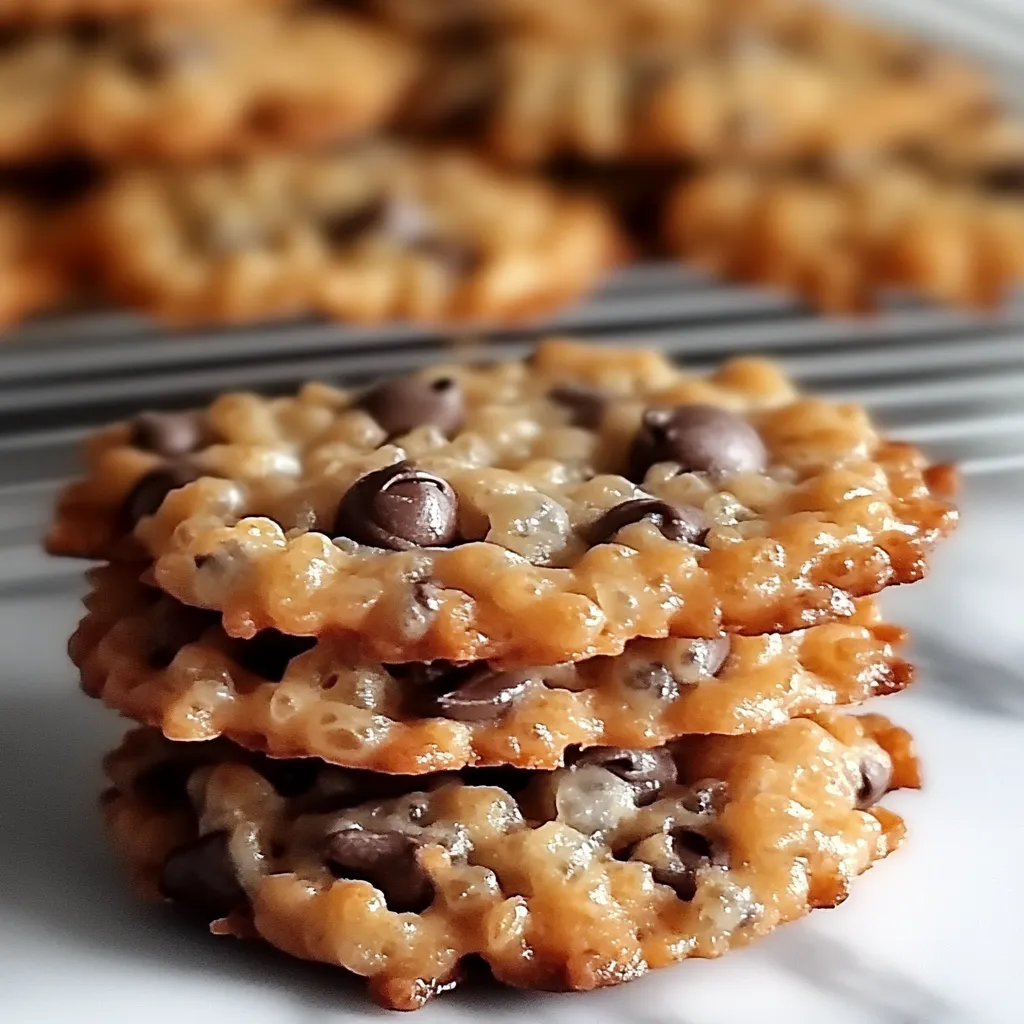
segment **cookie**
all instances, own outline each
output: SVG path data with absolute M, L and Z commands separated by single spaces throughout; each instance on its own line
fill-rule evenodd
M 50 242 L 52 224 L 46 214 L 20 199 L 0 194 L 0 328 L 11 326 L 27 315 L 58 303 L 69 292 L 69 284 L 60 259 Z
M 27 161 L 79 153 L 103 160 L 138 158 L 190 159 L 347 138 L 374 127 L 391 114 L 414 70 L 415 58 L 395 37 L 362 22 L 326 11 L 215 11 L 191 16 L 156 15 L 109 24 L 77 22 L 9 34 L 0 48 L 0 94 L 8 97 L 0 123 L 0 161 Z
M 0 24 L 17 26 L 84 19 L 107 20 L 154 12 L 183 13 L 224 9 L 266 8 L 291 2 L 291 0 L 209 0 L 0 0 Z
M 137 170 L 117 175 L 84 212 L 85 235 L 95 243 L 93 265 L 102 285 L 118 300 L 172 321 L 241 321 L 315 311 L 333 318 L 362 322 L 402 319 L 445 321 L 518 319 L 553 310 L 594 286 L 619 255 L 621 243 L 610 215 L 594 201 L 569 198 L 541 182 L 498 174 L 466 154 L 421 150 L 375 141 L 332 155 L 262 157 L 237 166 L 207 166 L 190 170 Z
M 990 101 L 990 85 L 972 69 L 942 58 L 888 61 L 853 50 L 843 58 L 767 37 L 740 33 L 707 46 L 682 45 L 669 34 L 632 42 L 617 40 L 570 45 L 554 40 L 514 37 L 487 44 L 439 47 L 421 89 L 414 90 L 403 116 L 410 130 L 471 139 L 499 159 L 521 164 L 537 164 L 568 157 L 592 161 L 653 160 L 716 161 L 726 159 L 778 163 L 811 156 L 881 152 L 923 140 L 945 129 L 949 121 Z
M 572 746 L 652 747 L 687 733 L 741 733 L 764 729 L 790 718 L 896 691 L 910 683 L 912 669 L 898 654 L 903 631 L 884 622 L 870 601 L 862 602 L 851 620 L 790 634 L 698 640 L 633 640 L 621 656 L 509 670 L 480 663 L 457 665 L 448 662 L 384 664 L 362 658 L 342 636 L 291 637 L 269 631 L 247 641 L 226 637 L 216 614 L 185 606 L 138 582 L 138 568 L 119 566 L 95 570 L 86 616 L 68 646 L 87 692 L 129 717 L 158 728 L 176 741 L 207 740 L 221 735 L 275 757 L 315 756 L 347 767 L 410 774 L 503 763 L 523 768 L 557 768 Z
M 989 306 L 999 301 L 1013 284 L 1024 278 L 1024 162 L 1017 166 L 993 163 L 984 174 L 946 177 L 910 164 L 890 163 L 846 171 L 813 169 L 766 176 L 740 168 L 719 168 L 684 180 L 672 195 L 663 216 L 666 248 L 723 276 L 791 288 L 822 310 L 837 312 L 861 311 L 873 308 L 883 288 L 898 286 L 938 301 L 967 306 Z M 952 168 L 956 155 L 951 152 L 945 158 Z
M 105 762 L 113 786 L 103 800 L 109 833 L 144 892 L 169 899 L 220 934 L 256 936 L 297 957 L 331 963 L 368 978 L 373 996 L 387 1007 L 413 1010 L 458 983 L 466 957 L 482 958 L 498 981 L 527 989 L 583 990 L 619 984 L 687 957 L 717 957 L 817 908 L 834 906 L 847 897 L 852 879 L 898 846 L 905 830 L 899 818 L 875 805 L 888 788 L 919 783 L 908 734 L 872 717 L 794 721 L 755 736 L 691 738 L 653 752 L 595 750 L 557 772 L 463 773 L 425 779 L 355 773 L 310 762 L 255 759 L 221 744 L 171 744 L 150 731 L 135 732 Z
M 861 408 L 800 396 L 773 365 L 760 360 L 733 360 L 707 378 L 680 371 L 656 352 L 551 340 L 525 361 L 483 366 L 445 365 L 358 392 L 311 384 L 289 398 L 225 395 L 203 411 L 118 424 L 88 441 L 88 476 L 63 492 L 48 543 L 51 552 L 110 558 L 151 557 L 155 585 L 187 604 L 219 610 L 228 634 L 247 639 L 267 627 L 297 635 L 353 634 L 365 655 L 381 661 L 482 660 L 530 666 L 618 653 L 636 636 L 717 637 L 721 630 L 746 634 L 785 632 L 851 616 L 855 598 L 922 577 L 932 544 L 955 523 L 949 469 L 929 466 L 917 449 L 882 438 Z

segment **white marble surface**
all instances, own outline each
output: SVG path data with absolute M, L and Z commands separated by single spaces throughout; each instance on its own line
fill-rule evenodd
M 1024 476 L 969 480 L 962 532 L 941 554 L 930 580 L 887 597 L 889 610 L 915 629 L 915 653 L 922 663 L 920 685 L 883 706 L 917 733 L 927 769 L 927 789 L 888 798 L 907 818 L 912 832 L 905 849 L 861 880 L 848 904 L 789 926 L 761 944 L 717 962 L 682 964 L 617 990 L 579 996 L 465 992 L 438 1001 L 415 1017 L 417 1024 L 467 1024 L 484 1016 L 494 1022 L 551 1024 L 730 1024 L 747 1021 L 846 1024 L 1022 1021 L 1020 989 L 1024 892 L 1016 871 L 1024 860 L 1024 545 L 1021 534 Z M 219 1024 L 228 1019 L 254 1024 L 307 1024 L 385 1019 L 387 1014 L 367 1004 L 359 986 L 331 969 L 293 963 L 272 953 L 195 933 L 160 911 L 133 902 L 103 844 L 94 801 L 99 788 L 98 759 L 124 726 L 75 691 L 62 647 L 78 613 L 74 598 L 63 592 L 0 602 L 0 629 L 5 667 L 0 688 L 0 1021 L 9 1024 L 73 1021 L 77 1024 Z

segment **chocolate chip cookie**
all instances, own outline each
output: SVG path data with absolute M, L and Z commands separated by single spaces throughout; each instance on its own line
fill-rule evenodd
M 336 764 L 384 772 L 415 774 L 485 764 L 537 768 L 556 768 L 572 746 L 648 748 L 688 733 L 743 733 L 767 728 L 786 719 L 900 690 L 911 680 L 911 668 L 898 654 L 903 632 L 883 622 L 871 602 L 862 601 L 852 619 L 790 634 L 698 640 L 633 640 L 621 655 L 553 665 L 508 669 L 482 662 L 383 663 L 361 658 L 353 644 L 339 636 L 297 637 L 265 630 L 249 640 L 231 639 L 223 632 L 217 614 L 184 605 L 138 582 L 139 567 L 117 566 L 95 571 L 87 614 L 68 647 L 87 691 L 124 715 L 158 728 L 176 741 L 207 740 L 221 735 L 276 757 L 314 756 Z
M 931 157 L 946 164 L 947 174 L 906 162 L 885 162 L 860 168 L 813 168 L 768 176 L 737 168 L 719 168 L 682 181 L 669 201 L 664 216 L 664 235 L 667 248 L 724 276 L 775 285 L 797 292 L 819 308 L 836 313 L 872 309 L 883 288 L 897 286 L 938 301 L 969 306 L 992 306 L 1024 275 L 1024 162 L 992 161 L 976 172 L 955 171 L 960 150 Z
M 364 655 L 383 662 L 448 660 L 543 665 L 620 652 L 636 636 L 694 638 L 787 631 L 850 617 L 856 597 L 923 576 L 929 550 L 955 523 L 948 468 L 929 467 L 917 449 L 882 438 L 862 409 L 800 396 L 771 363 L 733 360 L 708 378 L 683 372 L 654 352 L 551 340 L 526 360 L 486 366 L 444 365 L 359 392 L 310 384 L 291 397 L 265 399 L 249 394 L 225 395 L 195 414 L 116 425 L 88 442 L 88 475 L 63 492 L 48 545 L 54 553 L 153 560 L 152 581 L 185 604 L 220 611 L 227 634 L 248 639 L 267 628 L 302 637 L 338 632 L 357 638 Z
M 611 218 L 596 202 L 568 197 L 540 182 L 499 174 L 465 154 L 415 149 L 377 141 L 331 155 L 265 157 L 231 167 L 209 166 L 186 171 L 139 170 L 116 176 L 85 211 L 86 235 L 95 241 L 94 268 L 111 296 L 172 321 L 242 321 L 314 311 L 334 318 L 363 322 L 399 319 L 446 321 L 519 319 L 552 310 L 592 287 L 618 256 L 621 245 Z
M 346 138 L 373 128 L 391 114 L 412 74 L 416 60 L 403 44 L 383 30 L 334 12 L 299 9 L 291 11 L 202 10 L 188 16 L 157 14 L 110 23 L 77 22 L 7 32 L 0 46 L 0 94 L 6 97 L 0 128 L 0 161 L 27 161 L 80 153 L 103 160 L 155 158 L 187 159 Z
M 468 956 L 482 958 L 499 982 L 530 989 L 590 989 L 624 982 L 687 957 L 713 957 L 749 942 L 817 907 L 832 907 L 847 897 L 852 879 L 898 846 L 905 831 L 899 818 L 875 805 L 887 789 L 919 781 L 908 735 L 875 716 L 861 719 L 828 716 L 817 721 L 797 720 L 756 735 L 686 739 L 653 751 L 593 750 L 556 772 L 473 771 L 417 779 L 353 772 L 305 761 L 277 761 L 245 754 L 227 744 L 171 744 L 152 731 L 134 732 L 105 762 L 112 785 L 103 802 L 111 838 L 145 892 L 171 901 L 218 933 L 260 937 L 292 955 L 335 964 L 368 978 L 374 997 L 385 1006 L 412 1010 L 457 984 Z
M 717 161 L 727 159 L 776 163 L 807 157 L 883 152 L 930 137 L 945 128 L 950 120 L 990 102 L 991 90 L 983 76 L 949 58 L 884 59 L 878 54 L 819 52 L 809 44 L 753 33 L 735 32 L 710 44 L 681 43 L 669 33 L 631 40 L 611 39 L 572 44 L 534 37 L 501 37 L 488 44 L 440 46 L 428 66 L 424 87 L 414 91 L 403 116 L 411 129 L 473 140 L 495 156 L 515 163 L 536 164 L 559 158 L 576 158 L 594 162 L 649 160 Z

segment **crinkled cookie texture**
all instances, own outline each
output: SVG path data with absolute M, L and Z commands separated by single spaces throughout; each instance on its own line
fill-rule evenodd
M 92 242 L 94 270 L 105 289 L 118 300 L 173 321 L 241 321 L 315 311 L 340 320 L 367 322 L 396 319 L 435 321 L 517 319 L 553 310 L 592 288 L 623 249 L 610 215 L 595 202 L 568 197 L 541 182 L 497 173 L 467 154 L 418 150 L 374 141 L 333 155 L 269 156 L 233 166 L 213 165 L 190 170 L 131 170 L 117 176 L 85 207 L 83 231 Z
M 503 763 L 521 768 L 557 768 L 570 748 L 596 746 L 649 748 L 690 733 L 745 733 L 771 727 L 785 720 L 900 690 L 911 681 L 912 669 L 898 654 L 903 631 L 884 623 L 873 605 L 865 599 L 852 619 L 789 634 L 700 640 L 633 640 L 620 656 L 505 671 L 482 662 L 459 666 L 448 662 L 390 664 L 360 658 L 352 643 L 340 637 L 300 638 L 267 631 L 248 641 L 227 638 L 215 614 L 184 606 L 137 581 L 137 570 L 120 566 L 95 571 L 86 615 L 68 647 L 86 691 L 127 716 L 158 728 L 175 741 L 207 740 L 220 736 L 275 757 L 314 756 L 339 765 L 383 772 L 413 774 Z
M 955 523 L 949 469 L 929 466 L 917 449 L 881 438 L 861 408 L 801 397 L 769 362 L 732 360 L 709 378 L 686 374 L 655 353 L 552 340 L 540 346 L 530 360 L 485 366 L 444 365 L 358 393 L 312 384 L 287 399 L 228 394 L 195 414 L 151 415 L 107 429 L 87 443 L 88 476 L 64 491 L 48 544 L 52 552 L 105 558 L 152 557 L 151 581 L 187 605 L 218 610 L 229 635 L 248 639 L 266 628 L 297 635 L 346 634 L 356 638 L 363 655 L 383 662 L 490 659 L 494 664 L 529 666 L 617 653 L 635 636 L 707 637 L 789 631 L 853 616 L 855 598 L 924 575 L 928 551 Z
M 498 981 L 527 989 L 583 990 L 618 984 L 688 957 L 717 957 L 819 907 L 832 907 L 846 898 L 853 878 L 898 846 L 904 831 L 900 818 L 874 805 L 890 787 L 919 784 L 909 736 L 878 717 L 835 717 L 791 722 L 754 736 L 687 739 L 653 752 L 596 749 L 559 772 L 465 773 L 418 779 L 347 772 L 308 761 L 277 761 L 245 755 L 226 744 L 171 744 L 152 731 L 134 732 L 105 762 L 113 786 L 103 799 L 110 835 L 144 891 L 170 899 L 221 933 L 260 937 L 292 955 L 331 963 L 368 978 L 374 998 L 390 1008 L 414 1009 L 458 982 L 464 957 L 482 957 Z
M 763 35 L 739 31 L 700 46 L 680 42 L 670 33 L 651 33 L 646 38 L 598 40 L 572 44 L 532 37 L 500 37 L 490 44 L 440 46 L 427 68 L 424 87 L 414 91 L 402 115 L 411 129 L 470 139 L 501 160 L 535 165 L 561 157 L 587 160 L 740 160 L 779 163 L 810 157 L 873 153 L 911 145 L 945 128 L 950 120 L 991 101 L 989 85 L 980 75 L 950 59 L 918 51 L 895 52 L 887 59 L 873 51 L 838 53 Z
M 69 284 L 62 263 L 50 241 L 52 226 L 47 216 L 23 200 L 0 194 L 0 327 L 9 326 L 31 313 L 59 302 L 69 292 Z
M 188 159 L 347 138 L 374 127 L 391 114 L 414 70 L 415 58 L 396 38 L 380 29 L 329 11 L 202 10 L 190 16 L 157 14 L 105 24 L 75 22 L 23 30 L 0 47 L 0 94 L 6 98 L 0 128 L 0 159 L 8 162 L 40 160 L 77 153 L 106 161 L 133 158 Z
M 1012 163 L 997 148 L 1001 140 L 989 136 L 991 158 L 974 173 L 955 173 L 964 151 L 948 146 L 932 156 L 949 167 L 946 175 L 908 164 L 890 163 L 842 172 L 825 168 L 767 176 L 739 168 L 715 169 L 683 181 L 669 199 L 663 219 L 666 248 L 725 276 L 776 285 L 795 291 L 828 312 L 872 309 L 884 287 L 903 286 L 927 298 L 960 305 L 985 306 L 998 302 L 1012 285 L 1024 279 L 1024 154 Z

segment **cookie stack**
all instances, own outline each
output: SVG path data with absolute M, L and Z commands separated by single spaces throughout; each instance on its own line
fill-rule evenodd
M 467 962 L 483 960 L 497 980 L 525 988 L 586 989 L 620 983 L 687 957 L 715 957 L 809 911 L 843 901 L 855 877 L 900 844 L 903 822 L 876 804 L 888 789 L 919 783 L 909 735 L 874 713 L 855 717 L 835 709 L 904 688 L 912 674 L 899 652 L 903 631 L 883 621 L 871 595 L 923 576 L 931 547 L 955 525 L 950 471 L 879 435 L 862 410 L 801 396 L 769 362 L 740 358 L 704 378 L 683 372 L 655 353 L 548 340 L 525 362 L 438 366 L 356 392 L 313 383 L 282 399 L 230 393 L 195 413 L 145 414 L 99 433 L 86 445 L 87 474 L 63 493 L 49 538 L 50 551 L 102 560 L 70 649 L 86 692 L 141 724 L 105 762 L 111 787 L 102 802 L 113 841 L 142 888 L 187 910 L 219 933 L 261 938 L 295 956 L 334 963 L 366 978 L 384 1006 L 412 1009 L 459 982 Z

